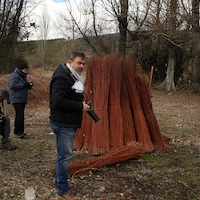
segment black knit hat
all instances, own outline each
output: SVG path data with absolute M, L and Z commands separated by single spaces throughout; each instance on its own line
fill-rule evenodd
M 26 63 L 20 63 L 19 66 L 19 70 L 24 69 L 28 69 L 28 67 Z

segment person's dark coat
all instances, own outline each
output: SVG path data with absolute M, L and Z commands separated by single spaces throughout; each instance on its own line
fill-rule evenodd
M 83 94 L 79 93 L 76 93 L 75 90 L 71 89 L 75 82 L 70 74 L 70 72 L 68 68 L 64 64 L 65 68 L 64 69 L 62 64 L 60 64 L 53 74 L 52 79 L 50 85 L 50 110 L 51 108 L 50 114 L 50 118 L 52 123 L 60 127 L 73 128 L 79 128 L 81 127 L 82 115 L 83 103 L 82 105 L 83 98 Z
M 11 105 L 12 104 L 17 103 L 27 103 L 28 93 L 28 88 L 26 84 L 27 83 L 26 78 L 26 74 L 22 73 L 17 67 L 14 72 L 10 74 L 9 79 L 9 90 L 10 96 L 9 96 Z

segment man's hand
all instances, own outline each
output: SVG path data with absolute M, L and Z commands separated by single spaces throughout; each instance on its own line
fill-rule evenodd
M 82 112 L 88 111 L 90 108 L 89 104 L 88 106 L 84 101 L 83 103 L 83 108 Z

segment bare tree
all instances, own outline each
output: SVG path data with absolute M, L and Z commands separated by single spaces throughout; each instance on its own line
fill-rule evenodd
M 176 63 L 176 57 L 175 50 L 176 46 L 170 41 L 168 39 L 169 44 L 168 45 L 169 49 L 168 54 L 168 58 L 167 73 L 165 79 L 161 85 L 159 86 L 165 86 L 167 91 L 173 90 L 177 89 L 175 88 L 174 77 L 174 70 Z M 169 12 L 169 36 L 173 38 L 176 34 L 176 28 L 177 6 L 177 0 L 172 0 L 170 1 Z
M 127 0 L 102 0 L 102 4 L 105 11 L 110 17 L 111 20 L 116 23 L 116 28 L 118 33 L 119 31 L 118 48 L 118 54 L 123 57 L 127 56 L 126 55 L 126 49 L 127 33 L 128 21 L 128 17 L 129 1 Z
M 91 42 L 89 38 L 86 33 L 87 28 L 88 24 L 88 20 L 85 18 L 84 20 L 83 17 L 84 17 L 81 13 L 81 11 L 79 17 L 78 15 L 77 17 L 77 12 L 73 12 L 75 8 L 72 6 L 76 6 L 76 11 L 77 10 L 79 11 L 84 10 L 83 12 L 85 12 L 85 10 L 83 8 L 83 3 L 82 5 L 82 9 L 80 9 L 79 9 L 77 5 L 71 5 L 71 1 L 67 1 L 66 3 L 65 1 L 66 11 L 68 12 L 62 13 L 58 13 L 59 19 L 57 20 L 58 26 L 57 26 L 60 31 L 66 38 L 74 40 L 80 36 L 88 43 L 96 54 L 100 54 L 99 53 L 95 47 Z M 86 15 L 84 16 L 87 17 Z M 84 27 L 83 25 L 84 22 Z
M 199 43 L 200 39 L 199 33 L 200 35 L 199 18 L 199 0 L 192 0 L 192 39 L 192 53 L 193 59 L 192 68 L 192 72 L 194 85 L 199 85 L 198 80 L 199 82 L 200 74 L 200 47 Z
M 27 9 L 27 4 L 32 2 L 30 1 L 32 0 L 3 0 L 5 1 L 0 1 L 0 53 L 1 51 L 0 58 L 0 67 L 1 73 L 7 73 L 11 71 L 17 63 L 16 62 L 21 59 L 20 55 L 16 52 L 14 47 L 17 42 L 22 40 L 28 37 L 29 33 L 28 32 L 25 28 L 27 28 L 27 26 L 34 26 L 34 24 L 27 24 L 30 22 L 26 21 L 26 20 L 29 13 L 26 9 Z
M 48 10 L 46 4 L 44 4 L 43 7 L 42 15 L 41 17 L 40 24 L 39 29 L 40 27 L 40 37 L 38 43 L 39 50 L 42 60 L 43 66 L 43 70 L 45 70 L 46 62 L 46 58 L 47 50 L 46 45 L 48 36 L 49 28 L 49 17 Z
M 168 57 L 167 73 L 164 81 L 160 86 L 166 86 L 166 91 L 175 90 L 174 77 L 174 73 L 176 64 L 178 60 L 176 57 L 176 53 L 178 49 L 182 49 L 187 54 L 189 59 L 185 62 L 189 64 L 190 58 L 192 61 L 192 78 L 193 86 L 197 87 L 200 75 L 200 68 L 199 66 L 200 62 L 199 37 L 199 29 L 200 31 L 199 22 L 199 0 L 191 0 L 185 1 L 181 0 L 179 1 L 175 0 L 171 0 L 169 9 L 170 11 L 170 17 L 169 19 L 170 23 L 169 30 L 164 33 L 168 35 L 164 37 L 168 42 L 167 46 L 169 50 Z M 191 50 L 191 58 L 189 50 Z
M 135 23 L 135 27 L 138 33 L 138 38 L 133 30 L 132 34 L 129 30 L 130 35 L 134 35 L 131 37 L 134 41 L 134 36 L 138 41 L 137 47 L 135 45 L 135 50 L 140 57 L 138 57 L 142 64 L 149 66 L 154 65 L 158 65 L 162 63 L 162 72 L 166 65 L 166 75 L 163 82 L 160 86 L 165 87 L 167 91 L 175 90 L 175 67 L 177 72 L 177 68 L 183 60 L 180 60 L 181 56 L 186 49 L 188 43 L 187 39 L 189 34 L 185 34 L 186 24 L 186 19 L 184 9 L 179 5 L 180 1 L 176 0 L 167 0 L 169 1 L 161 0 L 147 0 L 145 5 L 146 11 L 144 10 L 143 15 L 138 15 L 139 11 L 141 11 L 140 5 L 134 4 L 138 7 L 136 11 L 131 13 L 131 20 Z M 177 54 L 180 57 L 177 60 Z M 131 22 L 129 22 L 130 27 Z M 165 61 L 163 62 L 163 58 Z
M 66 38 L 71 38 L 71 37 L 65 35 L 68 34 L 73 35 L 73 39 L 80 37 L 84 39 L 94 52 L 95 54 L 100 55 L 109 54 L 111 51 L 111 46 L 105 38 L 107 37 L 101 37 L 105 34 L 108 34 L 111 29 L 106 28 L 109 26 L 110 22 L 102 6 L 101 1 L 92 0 L 86 1 L 82 1 L 76 4 L 73 0 L 73 7 L 71 1 L 66 1 L 66 10 L 65 14 L 59 13 L 59 19 L 62 19 L 63 21 L 58 23 L 59 29 L 62 29 L 62 34 L 63 32 Z M 78 12 L 79 16 L 76 16 Z
M 91 0 L 91 7 L 89 12 L 91 13 L 92 19 L 92 23 L 94 34 L 96 38 L 96 43 L 99 47 L 99 52 L 101 52 L 101 54 L 109 54 L 110 52 L 110 51 L 107 45 L 106 44 L 106 43 L 101 36 L 102 36 L 102 25 L 99 24 L 100 21 L 98 20 L 97 22 L 98 15 L 96 9 L 97 9 L 96 6 L 97 8 L 96 4 L 95 6 L 96 0 Z
M 17 40 L 20 32 L 20 27 L 22 11 L 24 3 L 24 0 L 18 1 L 17 2 L 13 0 L 12 1 L 6 0 L 2 2 L 0 0 L 0 52 L 1 50 L 0 61 L 1 71 L 7 72 L 9 71 L 8 66 L 6 69 L 4 63 L 8 62 L 8 63 L 12 60 L 14 51 L 13 50 L 13 46 Z

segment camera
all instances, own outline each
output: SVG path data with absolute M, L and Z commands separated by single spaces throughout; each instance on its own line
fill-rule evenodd
M 30 82 L 29 85 L 29 89 L 32 90 L 33 84 L 34 86 L 33 82 Z
M 86 112 L 94 119 L 95 123 L 100 120 L 99 119 L 98 117 L 92 108 L 92 104 L 88 101 L 86 101 L 86 104 L 90 106 L 90 109 Z

